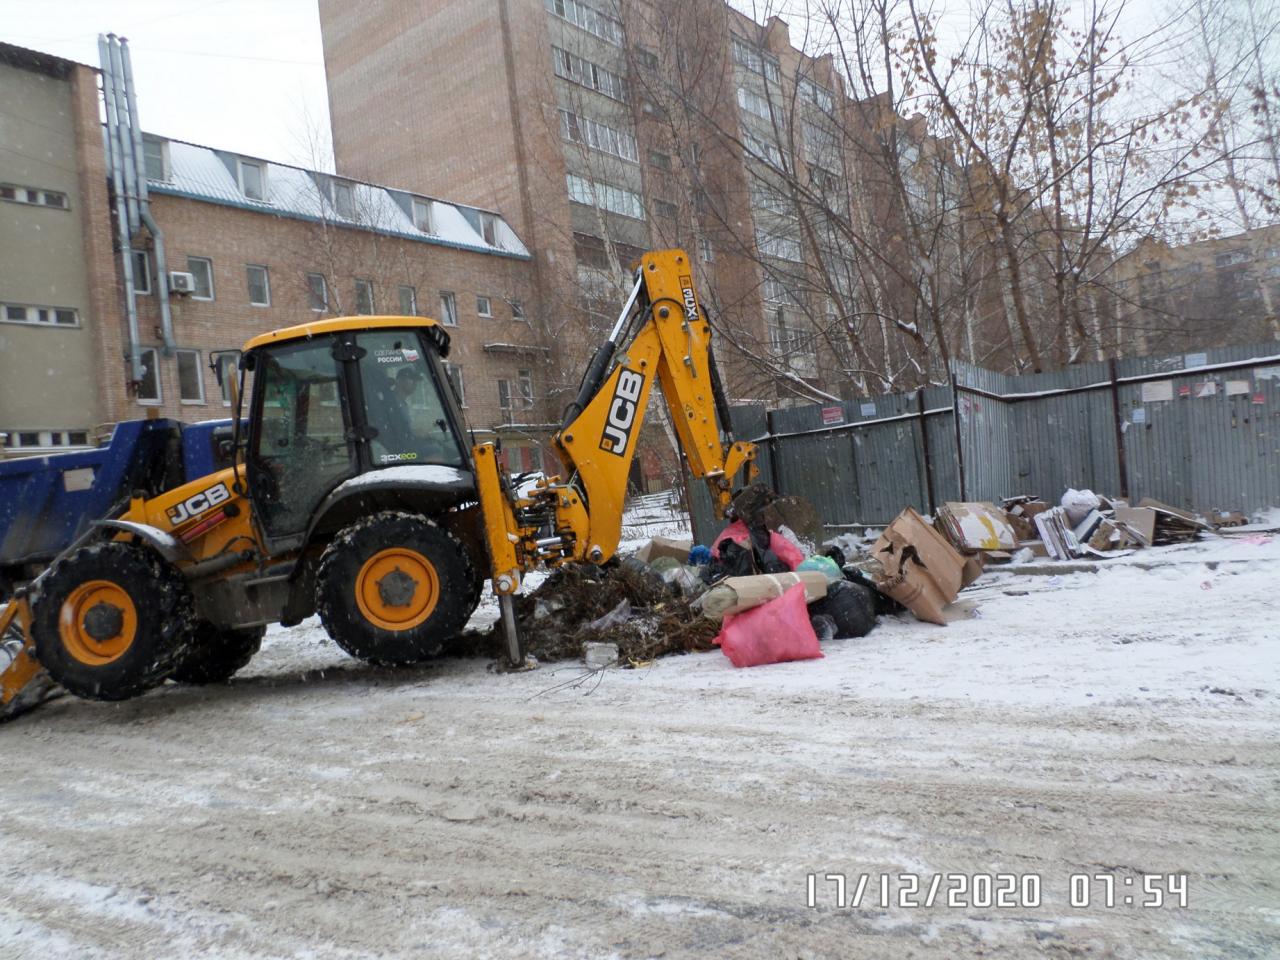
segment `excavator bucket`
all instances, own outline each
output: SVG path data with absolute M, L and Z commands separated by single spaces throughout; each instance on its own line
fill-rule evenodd
M 57 694 L 57 685 L 35 658 L 33 643 L 30 634 L 30 606 L 24 597 L 10 601 L 0 612 L 0 722 L 6 721 L 38 706 L 46 700 Z

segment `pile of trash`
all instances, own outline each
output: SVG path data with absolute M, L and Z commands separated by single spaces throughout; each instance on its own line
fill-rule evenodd
M 533 592 L 515 597 L 515 615 L 526 653 L 542 663 L 583 658 L 585 650 L 597 651 L 601 643 L 613 646 L 605 661 L 637 665 L 667 654 L 712 650 L 718 627 L 692 608 L 689 599 L 645 564 L 627 560 L 604 565 L 568 564 L 554 570 Z M 454 654 L 500 658 L 506 648 L 499 622 L 486 633 L 464 635 L 463 644 L 449 651 Z
M 1191 513 L 1145 497 L 1134 507 L 1122 498 L 1102 496 L 1088 490 L 1067 489 L 1058 504 L 1052 506 L 1037 497 L 1025 495 L 1004 499 L 998 507 L 992 502 L 945 503 L 937 512 L 937 525 L 950 542 L 964 554 L 983 556 L 984 560 L 1028 562 L 1038 558 L 1062 560 L 1116 557 L 1155 545 L 1188 542 L 1213 529 L 1209 523 Z M 1240 515 L 1227 513 L 1224 518 L 1231 520 Z
M 641 666 L 661 656 L 720 648 L 737 667 L 821 657 L 821 641 L 866 635 L 885 607 L 860 571 L 843 569 L 832 557 L 815 554 L 812 543 L 796 535 L 783 520 L 788 518 L 809 531 L 821 531 L 815 512 L 750 489 L 736 501 L 737 517 L 709 546 L 656 536 L 633 556 L 603 565 L 568 564 L 554 570 L 536 590 L 515 599 L 515 614 L 525 653 L 541 663 L 583 658 L 589 666 Z M 500 623 L 485 633 L 465 635 L 447 651 L 455 655 L 499 658 L 506 647 Z
M 877 535 L 844 533 L 816 548 L 822 527 L 811 507 L 782 501 L 763 488 L 749 488 L 734 499 L 734 519 L 709 546 L 656 536 L 634 555 L 601 567 L 571 564 L 555 570 L 537 590 L 516 600 L 516 615 L 527 653 L 541 661 L 584 658 L 589 666 L 640 665 L 669 654 L 719 649 L 738 667 L 822 657 L 821 642 L 867 635 L 884 613 L 908 611 L 921 621 L 942 625 L 970 612 L 956 598 L 991 563 L 1114 557 L 1152 545 L 1185 542 L 1213 528 L 1204 519 L 1148 498 L 1135 505 L 1086 490 L 1068 490 L 1055 506 L 1029 494 L 994 502 L 947 502 L 931 521 L 909 507 Z M 471 641 L 473 654 L 499 657 L 504 645 L 499 626 Z M 784 521 L 789 519 L 813 537 L 800 538 Z M 1224 514 L 1224 524 L 1240 515 Z

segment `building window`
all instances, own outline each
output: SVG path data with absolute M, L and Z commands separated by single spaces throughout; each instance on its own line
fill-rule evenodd
M 160 403 L 162 399 L 161 387 L 158 366 L 158 351 L 154 348 L 144 348 L 139 351 L 142 368 L 142 376 L 137 385 L 136 399 L 142 403 Z
M 659 65 L 659 59 L 656 53 L 647 48 L 637 46 L 634 51 L 637 63 L 644 69 L 651 71 L 657 70 Z
M 324 275 L 316 273 L 308 273 L 306 278 L 309 306 L 312 311 L 323 312 L 328 309 L 328 298 L 327 283 Z
M 638 151 L 634 135 L 564 109 L 559 109 L 562 139 L 570 142 L 584 145 L 609 155 L 633 162 L 638 162 Z
M 794 221 L 799 218 L 790 197 L 778 186 L 763 182 L 757 181 L 752 183 L 749 189 L 753 213 L 765 212 Z
M 769 99 L 745 87 L 738 87 L 737 98 L 740 108 L 764 120 L 770 120 L 772 115 Z
M 413 203 L 413 217 L 415 227 L 421 231 L 429 234 L 433 233 L 433 225 L 431 205 L 430 201 L 415 199 Z
M 145 250 L 134 250 L 133 255 L 133 281 L 135 293 L 145 295 L 149 295 L 152 291 L 150 258 Z
M 667 171 L 671 171 L 671 159 L 669 155 L 655 150 L 649 150 L 647 155 L 649 164 L 661 170 Z
M 700 254 L 702 261 L 708 263 L 714 262 L 715 258 L 713 245 L 709 239 L 705 237 L 699 237 L 698 242 Z
M 169 180 L 169 172 L 166 142 L 149 137 L 143 137 L 143 148 L 145 175 L 148 180 L 164 182 Z
M 192 295 L 194 299 L 210 301 L 214 299 L 214 292 L 212 268 L 212 262 L 208 258 L 188 256 L 186 261 L 187 271 L 191 273 L 194 279 L 194 290 Z
M 350 220 L 355 219 L 354 212 L 353 187 L 351 183 L 339 180 L 331 180 L 330 185 L 330 197 L 334 210 L 339 217 Z
M 441 323 L 446 326 L 458 326 L 456 295 L 449 291 L 441 291 L 439 295 L 440 303 Z
M 246 265 L 246 277 L 250 304 L 257 306 L 270 306 L 270 295 L 268 267 L 260 265 Z
M 408 316 L 417 316 L 416 289 L 412 286 L 403 285 L 398 288 L 399 303 L 401 315 Z
M 612 99 L 625 102 L 626 98 L 625 82 L 622 77 L 606 69 L 557 47 L 553 47 L 553 64 L 555 74 L 559 77 L 600 93 Z
M 55 326 L 76 327 L 80 325 L 78 311 L 72 308 L 38 305 L 6 304 L 0 304 L 0 321 L 25 324 Z
M 640 220 L 645 220 L 643 205 L 641 199 L 637 194 L 613 185 L 587 179 L 570 173 L 566 175 L 567 190 L 572 201 L 592 206 L 598 206 L 610 212 Z
M 625 43 L 622 23 L 615 19 L 578 0 L 545 0 L 546 9 L 553 14 L 607 42 L 620 47 Z
M 88 431 L 71 430 L 67 431 L 22 431 L 0 431 L 0 437 L 5 448 L 14 449 L 56 447 L 88 447 Z
M 812 103 L 825 112 L 830 113 L 833 108 L 834 98 L 831 91 L 808 78 L 800 78 L 797 87 L 798 93 L 801 99 Z
M 64 192 L 7 184 L 0 184 L 0 199 L 7 201 L 32 205 L 53 207 L 64 210 L 70 208 L 67 196 Z
M 479 212 L 480 232 L 485 243 L 491 246 L 497 246 L 496 231 L 497 233 L 497 217 L 491 213 Z
M 238 158 L 237 166 L 240 191 L 246 198 L 259 201 L 266 201 L 265 172 L 263 163 Z
M 203 381 L 200 362 L 200 352 L 195 350 L 179 349 L 176 353 L 180 400 L 184 404 L 201 404 L 205 402 Z
M 678 215 L 678 207 L 674 204 L 668 201 L 659 199 L 654 199 L 653 203 L 656 214 L 667 219 L 675 219 Z
M 498 403 L 499 409 L 505 413 L 510 413 L 512 406 L 512 394 L 510 381 L 505 379 L 499 379 L 497 382 L 498 394 Z
M 359 315 L 372 315 L 375 311 L 375 303 L 373 283 L 370 279 L 355 279 L 355 312 Z
M 519 393 L 520 406 L 524 409 L 532 409 L 534 396 L 532 374 L 530 370 L 518 370 L 517 381 Z
M 484 318 L 490 318 L 493 316 L 492 312 L 491 299 L 487 296 L 477 296 L 476 301 L 476 311 L 478 316 Z
M 466 408 L 465 387 L 463 373 L 461 366 L 455 363 L 445 362 L 444 365 L 450 383 L 460 406 Z
M 214 354 L 212 360 L 218 373 L 222 400 L 224 406 L 231 406 L 232 386 L 238 375 L 238 351 L 227 351 Z
M 510 303 L 512 314 L 513 321 L 527 322 L 527 317 L 523 302 L 519 300 L 511 300 Z
M 837 171 L 839 167 L 840 146 L 838 133 L 827 126 L 813 123 L 806 120 L 801 124 L 804 143 L 802 152 L 808 162 L 829 171 Z M 909 174 L 908 168 L 904 168 L 904 174 Z
M 769 81 L 777 82 L 779 78 L 778 60 L 771 55 L 763 52 L 737 36 L 733 36 L 731 40 L 732 44 L 732 55 L 734 62 L 744 67 L 750 71 L 765 77 Z
M 782 153 L 776 142 L 762 138 L 744 129 L 742 133 L 742 140 L 747 158 L 764 162 L 776 168 L 783 168 Z

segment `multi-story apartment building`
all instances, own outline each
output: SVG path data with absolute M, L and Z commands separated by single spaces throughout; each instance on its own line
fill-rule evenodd
M 1273 226 L 1176 246 L 1154 239 L 1143 240 L 1116 262 L 1110 282 L 1117 350 L 1137 354 L 1178 352 L 1212 345 L 1248 343 L 1280 338 L 1280 226 Z
M 512 469 L 538 469 L 549 415 L 539 377 L 548 349 L 528 320 L 537 307 L 530 252 L 504 219 L 490 210 L 147 134 L 142 144 L 150 212 L 164 240 L 164 276 L 189 275 L 167 285 L 171 336 L 165 341 L 157 244 L 145 229 L 135 235 L 131 264 L 137 316 L 139 375 L 131 370 L 125 287 L 114 231 L 95 68 L 11 47 L 0 47 L 0 82 L 7 120 L 20 135 L 0 143 L 0 426 L 8 456 L 94 443 L 117 421 L 147 416 L 205 419 L 229 416 L 229 378 L 214 373 L 233 364 L 240 345 L 258 333 L 324 316 L 348 314 L 431 315 L 449 327 L 452 349 L 447 365 L 472 427 L 482 436 L 500 436 Z
M 897 317 L 902 283 L 892 251 L 854 249 L 849 225 L 903 221 L 902 205 L 887 192 L 862 190 L 867 164 L 883 162 L 884 108 L 849 99 L 829 58 L 809 58 L 791 44 L 787 24 L 775 17 L 762 26 L 717 0 L 484 0 L 463 4 L 434 0 L 395 0 L 362 6 L 319 0 L 337 169 L 343 174 L 404 183 L 415 190 L 433 189 L 504 212 L 534 252 L 544 323 L 555 341 L 558 368 L 548 371 L 548 391 L 554 399 L 573 389 L 583 360 L 622 299 L 625 266 L 642 248 L 680 245 L 696 253 L 701 288 L 721 335 L 720 357 L 733 398 L 775 401 L 853 389 L 849 370 L 883 362 L 865 355 L 863 316 Z M 908 147 L 905 121 L 890 152 L 892 162 L 910 164 Z M 877 287 L 862 259 L 886 263 Z

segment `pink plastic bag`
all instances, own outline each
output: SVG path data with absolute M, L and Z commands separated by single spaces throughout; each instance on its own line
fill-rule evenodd
M 789 540 L 775 531 L 770 531 L 770 548 L 789 569 L 794 571 L 805 559 L 801 550 Z M 739 520 L 726 527 L 715 540 L 711 549 L 712 557 L 719 560 L 719 545 L 727 539 L 740 545 L 749 547 L 750 534 L 744 522 Z
M 782 596 L 746 611 L 726 616 L 720 634 L 714 639 L 736 668 L 799 660 L 823 658 L 820 645 L 809 619 L 804 584 L 797 584 L 785 591 Z

